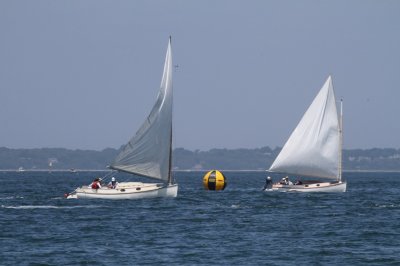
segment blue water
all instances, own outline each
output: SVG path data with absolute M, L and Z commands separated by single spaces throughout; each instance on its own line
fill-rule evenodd
M 229 183 L 224 192 L 205 191 L 202 186 L 203 172 L 177 172 L 175 176 L 180 186 L 177 199 L 157 199 L 112 201 L 100 200 L 65 200 L 62 195 L 85 183 L 89 183 L 96 173 L 86 172 L 71 173 L 67 172 L 0 172 L 0 265 L 227 265 L 400 265 L 400 173 L 345 173 L 348 183 L 348 192 L 335 194 L 261 193 L 265 175 L 261 172 L 225 172 Z

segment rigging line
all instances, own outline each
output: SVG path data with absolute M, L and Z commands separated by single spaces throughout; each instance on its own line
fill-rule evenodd
M 119 179 L 120 178 L 122 177 L 120 176 L 117 178 L 121 181 L 119 181 L 117 180 L 118 183 L 123 182 L 127 182 L 130 178 L 131 177 L 126 177 L 124 178 L 123 176 L 122 179 Z M 114 170 L 113 171 L 117 173 L 115 174 L 124 173 L 118 170 Z
M 107 181 L 111 175 L 112 176 L 115 172 L 118 172 L 116 170 L 112 170 L 100 179 L 102 180 L 100 181 Z

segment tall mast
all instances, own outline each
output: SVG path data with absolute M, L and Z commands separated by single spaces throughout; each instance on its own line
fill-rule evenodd
M 170 143 L 169 160 L 168 177 L 168 184 L 172 184 L 172 124 L 171 126 L 171 132 Z
M 343 139 L 343 99 L 341 99 L 340 102 L 340 112 L 339 131 L 339 169 L 338 181 L 341 181 L 342 179 L 342 157 Z
M 172 140 L 173 124 L 172 119 L 171 117 L 170 134 L 170 140 L 169 158 L 168 175 L 168 184 L 172 184 Z M 170 49 L 172 49 L 171 46 L 172 39 L 170 35 L 169 39 L 169 43 Z M 172 77 L 172 71 L 170 68 L 171 74 Z M 171 66 L 172 68 L 172 64 L 171 62 Z

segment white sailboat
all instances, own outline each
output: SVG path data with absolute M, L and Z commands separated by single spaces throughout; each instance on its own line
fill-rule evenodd
M 340 114 L 338 114 L 332 81 L 330 75 L 325 83 L 294 130 L 268 171 L 273 172 L 284 173 L 288 175 L 279 182 L 272 185 L 272 191 L 322 192 L 345 192 L 347 184 L 342 179 L 342 107 L 342 100 L 340 107 Z M 299 177 L 310 177 L 319 179 L 314 181 L 308 180 L 300 180 Z M 298 182 L 293 182 L 289 181 L 289 175 L 296 178 Z M 320 178 L 327 181 L 319 181 Z
M 171 36 L 169 39 L 161 85 L 156 102 L 147 118 L 137 132 L 123 148 L 119 154 L 111 164 L 110 168 L 115 170 L 162 181 L 162 183 L 120 182 L 116 188 L 103 187 L 96 190 L 86 186 L 79 187 L 66 198 L 91 198 L 114 199 L 132 199 L 162 197 L 177 197 L 178 185 L 173 182 L 171 167 L 172 165 L 172 114 L 173 96 L 172 75 L 173 67 L 172 63 L 171 40 Z

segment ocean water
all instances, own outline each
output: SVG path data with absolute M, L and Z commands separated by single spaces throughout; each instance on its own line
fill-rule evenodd
M 265 178 L 265 172 L 225 172 L 229 183 L 224 191 L 206 191 L 202 186 L 202 178 L 205 172 L 176 172 L 175 176 L 180 186 L 177 199 L 122 200 L 118 201 L 96 200 L 68 200 L 63 198 L 63 194 L 82 184 L 89 183 L 97 173 L 89 172 L 28 172 L 0 172 L 0 265 L 400 265 L 400 173 L 344 173 L 348 183 L 348 192 L 335 194 L 267 193 L 261 191 Z

